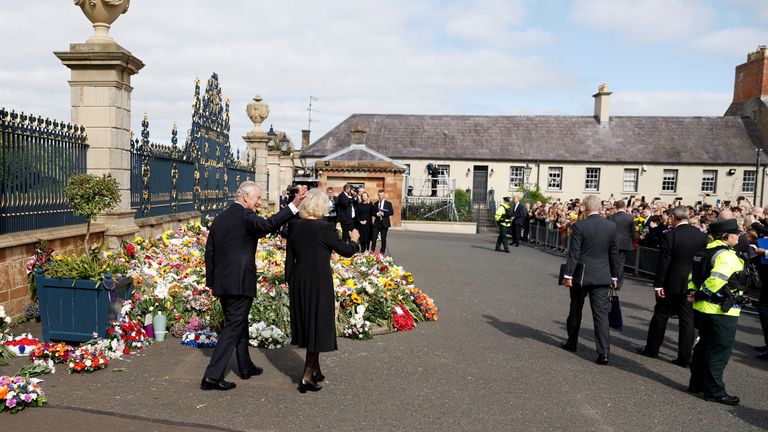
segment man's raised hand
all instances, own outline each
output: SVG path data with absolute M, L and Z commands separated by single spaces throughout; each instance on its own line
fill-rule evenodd
M 304 185 L 300 186 L 299 185 L 299 190 L 294 199 L 292 202 L 297 208 L 303 201 L 306 198 L 307 194 L 307 187 Z

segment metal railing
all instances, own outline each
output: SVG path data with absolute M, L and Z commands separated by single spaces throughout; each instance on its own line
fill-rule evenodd
M 0 109 L 0 234 L 84 223 L 84 218 L 75 216 L 72 210 L 66 202 L 64 191 L 69 177 L 75 174 L 86 172 L 87 138 L 83 127 L 36 116 Z

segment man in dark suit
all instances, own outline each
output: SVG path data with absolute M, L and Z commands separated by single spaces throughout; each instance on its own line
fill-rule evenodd
M 350 184 L 345 184 L 342 191 L 336 199 L 336 209 L 337 217 L 342 229 L 342 240 L 346 241 L 350 241 L 349 232 L 355 228 L 355 219 L 356 215 L 355 202 L 355 197 Z
M 688 224 L 689 213 L 687 207 L 679 206 L 672 209 L 670 221 L 675 228 L 666 232 L 661 239 L 660 255 L 655 275 L 654 287 L 656 299 L 656 304 L 649 328 L 646 346 L 638 349 L 639 354 L 656 358 L 664 338 L 667 322 L 671 315 L 677 314 L 679 318 L 678 354 L 673 363 L 685 368 L 690 364 L 694 338 L 693 312 L 692 305 L 687 299 L 688 287 L 688 278 L 691 271 L 693 256 L 707 246 L 707 235 L 695 227 Z
M 391 201 L 385 200 L 385 194 L 384 190 L 378 190 L 378 201 L 374 205 L 374 221 L 372 233 L 372 245 L 371 250 L 375 252 L 378 235 L 381 234 L 381 247 L 380 252 L 384 254 L 387 244 L 387 235 L 388 229 L 391 225 L 390 216 L 392 216 L 394 212 Z
M 618 276 L 618 287 L 620 288 L 623 284 L 623 278 L 627 252 L 632 251 L 634 246 L 633 242 L 634 232 L 634 218 L 626 212 L 626 206 L 624 200 L 619 200 L 614 203 L 615 213 L 608 217 L 616 226 L 617 244 L 619 261 L 618 266 L 619 271 Z
M 572 352 L 576 351 L 585 297 L 589 295 L 595 330 L 595 334 L 598 356 L 596 363 L 607 364 L 609 359 L 609 287 L 615 288 L 617 284 L 618 266 L 618 252 L 616 242 L 616 225 L 600 216 L 602 204 L 598 196 L 588 195 L 582 202 L 588 215 L 586 219 L 579 221 L 572 225 L 571 240 L 564 277 L 562 284 L 570 289 L 570 307 L 567 323 L 568 339 L 561 344 L 562 348 Z M 577 266 L 584 271 L 576 274 Z M 574 276 L 578 276 L 578 280 L 574 281 Z
M 527 221 L 528 212 L 525 206 L 520 201 L 520 197 L 516 194 L 514 197 L 514 203 L 511 207 L 512 218 L 512 242 L 515 247 L 519 247 L 521 232 L 523 228 L 523 224 Z
M 233 351 L 236 351 L 238 374 L 243 380 L 262 373 L 262 369 L 252 363 L 248 350 L 248 318 L 257 285 L 257 271 L 255 263 L 255 256 L 259 239 L 269 233 L 275 232 L 298 212 L 297 206 L 301 203 L 306 195 L 306 188 L 302 187 L 294 200 L 276 214 L 268 219 L 257 216 L 254 211 L 261 205 L 261 189 L 255 182 L 247 181 L 241 184 L 236 193 L 235 202 L 215 218 L 210 228 L 206 244 L 205 258 L 206 268 L 206 284 L 220 300 L 225 318 L 224 326 L 219 336 L 217 344 L 201 383 L 201 390 L 229 390 L 235 388 L 236 384 L 224 380 L 225 371 Z

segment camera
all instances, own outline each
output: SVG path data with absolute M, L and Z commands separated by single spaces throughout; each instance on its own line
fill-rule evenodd
M 292 186 L 288 186 L 286 190 L 288 195 L 287 200 L 289 203 L 293 201 L 299 191 L 299 187 L 295 185 L 290 185 Z

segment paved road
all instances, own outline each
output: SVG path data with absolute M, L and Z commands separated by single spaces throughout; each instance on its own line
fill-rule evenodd
M 756 361 L 752 347 L 762 341 L 756 317 L 742 316 L 733 358 L 728 368 L 726 381 L 730 392 L 742 397 L 742 406 L 728 407 L 704 401 L 685 392 L 689 371 L 662 361 L 634 355 L 634 347 L 642 343 L 653 302 L 647 285 L 631 280 L 621 293 L 626 330 L 612 333 L 611 366 L 596 366 L 590 316 L 587 305 L 578 354 L 560 350 L 568 301 L 564 288 L 554 285 L 560 258 L 529 247 L 513 248 L 510 255 L 492 252 L 494 237 L 391 232 L 391 253 L 414 274 L 417 284 L 434 297 L 440 309 L 440 321 L 421 324 L 412 332 L 379 336 L 369 343 L 340 339 L 340 351 L 321 358 L 328 381 L 321 393 L 300 395 L 293 381 L 301 372 L 304 353 L 288 348 L 273 351 L 252 349 L 256 363 L 265 366 L 265 374 L 245 382 L 231 376 L 239 388 L 225 393 L 200 392 L 198 385 L 210 352 L 183 347 L 173 340 L 154 345 L 141 356 L 114 364 L 128 369 L 124 372 L 104 371 L 84 377 L 59 373 L 46 377 L 45 387 L 52 403 L 49 408 L 28 410 L 16 416 L 3 415 L 0 422 L 11 431 L 24 426 L 56 431 L 107 430 L 222 430 L 245 431 L 268 430 L 467 430 L 540 431 L 563 430 L 615 431 L 716 430 L 747 431 L 768 429 L 768 362 Z M 670 360 L 674 355 L 674 339 L 668 338 L 661 356 Z

